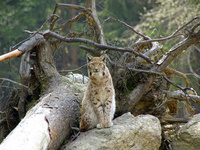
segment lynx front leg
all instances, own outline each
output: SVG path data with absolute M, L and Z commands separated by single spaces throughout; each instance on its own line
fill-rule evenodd
M 105 110 L 104 115 L 105 123 L 105 127 L 109 127 L 113 126 L 112 120 L 114 115 L 115 109 L 115 103 L 114 96 L 112 97 L 107 99 L 105 103 L 105 105 L 104 112 Z
M 84 100 L 82 105 L 81 114 L 80 130 L 83 131 L 87 131 L 85 130 L 91 129 L 95 127 L 96 127 L 97 123 L 98 123 L 97 116 L 94 110 L 93 105 L 90 101 Z
M 80 131 L 84 131 L 83 132 L 89 129 L 90 125 L 90 120 L 88 114 L 84 111 L 86 111 L 84 107 L 81 109 L 81 118 L 80 127 Z
M 97 125 L 97 128 L 104 128 L 104 121 L 105 123 L 104 119 L 103 108 L 101 104 L 97 109 L 97 115 L 99 122 Z
M 93 102 L 94 108 L 98 119 L 98 123 L 96 127 L 99 128 L 103 128 L 104 126 L 104 118 L 103 107 L 100 100 L 99 99 L 95 99 L 95 97 L 92 102 Z

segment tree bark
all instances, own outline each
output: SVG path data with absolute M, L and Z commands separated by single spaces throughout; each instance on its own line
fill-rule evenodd
M 71 130 L 70 126 L 73 126 L 76 119 L 76 115 L 78 112 L 78 107 L 77 98 L 74 94 L 74 89 L 72 90 L 73 86 L 70 86 L 67 78 L 61 76 L 57 71 L 54 64 L 50 46 L 46 41 L 35 48 L 34 51 L 36 51 L 36 58 L 34 66 L 35 74 L 43 88 L 42 95 L 38 102 L 32 109 L 28 111 L 26 116 L 21 121 L 18 125 L 5 139 L 0 146 L 0 149 L 8 150 L 13 149 L 25 150 L 38 149 L 48 149 L 53 150 L 58 148 L 64 140 L 70 136 Z

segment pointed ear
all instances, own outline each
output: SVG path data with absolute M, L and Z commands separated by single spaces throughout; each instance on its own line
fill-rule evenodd
M 108 55 L 104 54 L 100 56 L 101 60 L 105 63 L 106 63 L 106 60 L 107 56 Z
M 86 55 L 87 61 L 88 64 L 93 58 L 94 57 L 89 54 Z

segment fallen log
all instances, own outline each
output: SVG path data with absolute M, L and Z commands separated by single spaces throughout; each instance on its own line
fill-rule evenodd
M 81 90 L 76 88 L 76 84 L 72 84 L 69 79 L 60 75 L 56 70 L 51 51 L 51 48 L 47 42 L 44 42 L 34 48 L 32 51 L 36 52 L 36 56 L 34 64 L 34 71 L 35 75 L 39 81 L 42 86 L 42 91 L 41 96 L 37 104 L 33 108 L 28 111 L 26 115 L 17 126 L 6 138 L 0 145 L 0 149 L 7 150 L 15 149 L 18 150 L 23 150 L 48 149 L 53 150 L 58 148 L 66 138 L 69 138 L 72 129 L 71 128 L 74 124 L 77 115 L 79 111 L 78 106 L 79 105 L 77 96 L 73 95 Z

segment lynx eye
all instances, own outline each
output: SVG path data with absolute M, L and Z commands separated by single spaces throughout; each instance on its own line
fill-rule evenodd
M 90 76 L 92 76 L 92 72 L 90 72 Z
M 105 76 L 105 70 L 103 73 L 103 76 Z

